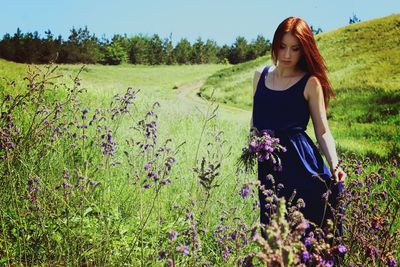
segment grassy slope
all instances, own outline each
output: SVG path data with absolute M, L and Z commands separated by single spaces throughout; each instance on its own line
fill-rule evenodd
M 316 36 L 319 48 L 327 63 L 331 82 L 337 96 L 336 100 L 332 100 L 329 112 L 330 124 L 341 152 L 354 152 L 366 155 L 381 157 L 398 154 L 399 150 L 396 145 L 400 140 L 398 127 L 400 123 L 399 107 L 400 101 L 400 53 L 398 47 L 400 40 L 398 33 L 400 29 L 400 14 L 354 24 Z M 266 56 L 256 60 L 221 70 L 209 78 L 201 90 L 201 94 L 206 97 L 211 97 L 213 90 L 217 101 L 246 109 L 251 109 L 252 77 L 256 67 L 271 64 L 270 56 Z

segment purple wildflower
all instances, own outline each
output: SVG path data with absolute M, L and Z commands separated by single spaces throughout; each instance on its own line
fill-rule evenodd
M 114 156 L 115 148 L 116 143 L 115 143 L 113 139 L 112 133 L 111 131 L 107 131 L 109 132 L 105 135 L 102 135 L 102 137 L 104 140 L 101 145 L 103 148 L 103 154 L 109 156 Z
M 147 162 L 144 166 L 144 170 L 146 171 L 149 170 L 150 166 L 151 168 L 152 162 L 153 161 L 151 161 Z
M 240 194 L 243 199 L 245 199 L 249 197 L 250 190 L 248 185 L 244 185 L 241 190 L 240 193 Z
M 174 267 L 175 265 L 174 260 L 170 258 L 167 260 L 167 266 L 170 267 Z
M 391 267 L 396 267 L 397 265 L 395 258 L 392 256 L 390 256 L 387 260 L 387 265 Z
M 70 179 L 70 174 L 68 169 L 64 169 L 64 178 L 66 179 Z
M 88 109 L 86 108 L 85 108 L 81 110 L 82 114 L 82 120 L 85 120 L 86 118 L 86 114 L 88 113 Z
M 343 254 L 344 253 L 348 252 L 347 251 L 347 248 L 343 245 L 339 244 L 341 245 L 338 245 L 338 251 Z
M 149 171 L 147 175 L 149 178 L 153 178 L 155 182 L 156 180 L 157 182 L 158 176 L 158 174 L 156 172 L 150 171 L 150 173 Z
M 250 142 L 249 147 L 249 152 L 252 153 L 256 152 L 258 148 L 257 143 L 255 141 L 251 141 L 253 142 Z
M 190 253 L 189 250 L 188 246 L 179 245 L 181 246 L 179 246 L 175 249 L 185 255 L 188 255 Z
M 177 238 L 178 233 L 174 230 L 170 230 L 168 233 L 168 238 L 171 240 L 173 240 Z
M 327 267 L 332 267 L 334 264 L 333 260 L 323 260 L 322 262 L 322 266 Z
M 224 260 L 228 260 L 227 259 L 231 253 L 231 250 L 229 246 L 225 246 L 223 252 L 222 251 L 222 256 Z
M 371 245 L 369 245 L 366 250 L 366 255 L 372 259 L 374 259 L 377 253 L 377 251 L 375 247 Z
M 305 262 L 306 262 L 310 259 L 310 255 L 308 251 L 303 251 L 301 255 L 302 260 Z
M 307 247 L 311 247 L 312 245 L 312 243 L 311 238 L 306 238 L 304 242 L 304 245 Z

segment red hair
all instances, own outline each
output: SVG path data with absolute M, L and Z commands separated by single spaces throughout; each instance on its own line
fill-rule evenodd
M 277 57 L 281 44 L 284 33 L 290 33 L 296 37 L 299 41 L 301 48 L 302 55 L 298 63 L 298 67 L 309 74 L 317 77 L 321 84 L 324 96 L 325 108 L 327 109 L 330 98 L 335 96 L 334 95 L 332 88 L 327 76 L 327 69 L 326 64 L 317 47 L 312 31 L 306 22 L 302 19 L 298 17 L 289 17 L 282 22 L 281 22 L 275 32 L 272 44 L 271 56 L 275 65 L 277 64 Z

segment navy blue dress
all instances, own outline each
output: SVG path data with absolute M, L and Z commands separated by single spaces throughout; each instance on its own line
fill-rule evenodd
M 332 214 L 328 206 L 324 217 L 324 212 L 325 202 L 321 196 L 327 191 L 326 184 L 312 176 L 319 175 L 330 187 L 331 183 L 331 174 L 324 162 L 317 148 L 305 131 L 310 117 L 310 113 L 308 103 L 304 97 L 304 90 L 310 74 L 306 74 L 296 83 L 286 90 L 280 91 L 270 89 L 265 86 L 265 78 L 268 73 L 269 66 L 264 68 L 259 80 L 254 97 L 253 108 L 253 124 L 259 131 L 266 130 L 272 130 L 275 137 L 279 137 L 281 145 L 287 148 L 286 152 L 277 153 L 282 162 L 282 171 L 274 171 L 273 167 L 269 161 L 258 162 L 258 177 L 262 185 L 272 189 L 272 183 L 267 177 L 268 174 L 272 174 L 275 180 L 275 185 L 280 183 L 284 185 L 283 189 L 279 190 L 279 197 L 283 196 L 288 200 L 291 196 L 294 190 L 296 190 L 296 194 L 292 204 L 296 204 L 298 198 L 302 198 L 305 203 L 305 207 L 301 210 L 305 218 L 315 223 L 319 226 L 324 226 L 327 218 L 332 218 Z M 260 221 L 265 224 L 269 224 L 269 209 L 266 208 L 265 196 L 259 191 L 260 207 Z M 342 184 L 332 185 L 332 193 L 329 200 L 332 206 L 336 206 L 336 199 L 339 192 L 342 191 Z

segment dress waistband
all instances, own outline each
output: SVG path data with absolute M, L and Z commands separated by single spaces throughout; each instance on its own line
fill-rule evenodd
M 264 133 L 262 132 L 267 132 L 269 135 L 273 137 L 278 136 L 286 135 L 291 134 L 304 133 L 305 131 L 304 129 L 300 128 L 294 128 L 290 129 L 277 129 L 275 130 L 267 129 L 260 131 L 260 134 Z

